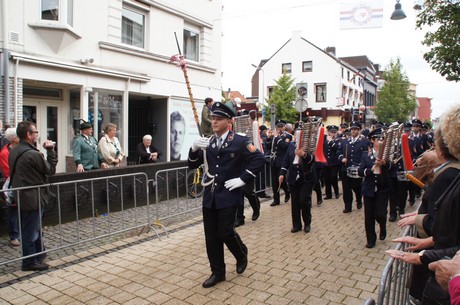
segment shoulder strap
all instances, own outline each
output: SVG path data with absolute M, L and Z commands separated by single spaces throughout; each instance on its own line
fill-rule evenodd
M 30 150 L 31 150 L 33 149 L 29 149 L 22 151 L 17 157 L 15 161 L 14 162 L 13 168 L 10 176 L 10 185 L 12 186 L 13 181 L 13 177 L 14 175 L 17 162 L 21 156 L 25 153 Z

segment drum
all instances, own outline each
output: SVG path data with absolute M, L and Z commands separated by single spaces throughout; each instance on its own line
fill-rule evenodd
M 347 176 L 351 178 L 361 178 L 358 174 L 358 168 L 360 167 L 356 166 L 351 166 L 347 168 Z
M 397 181 L 409 181 L 406 176 L 407 172 L 408 173 L 413 175 L 413 171 L 398 171 L 397 174 Z

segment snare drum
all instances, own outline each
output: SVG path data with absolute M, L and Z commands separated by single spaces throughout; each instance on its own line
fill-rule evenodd
M 356 166 L 351 166 L 347 168 L 347 176 L 351 178 L 361 178 L 358 174 L 358 168 L 360 167 Z
M 413 171 L 398 171 L 397 174 L 397 181 L 409 181 L 407 177 L 406 176 L 407 172 L 408 173 L 413 175 Z

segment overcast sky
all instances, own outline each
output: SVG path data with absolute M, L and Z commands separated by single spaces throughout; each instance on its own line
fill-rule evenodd
M 414 0 L 401 0 L 402 8 L 407 15 L 406 19 L 396 21 L 390 20 L 396 0 L 384 0 L 384 10 L 383 27 L 373 29 L 339 30 L 340 6 L 341 0 L 223 0 L 222 24 L 223 28 L 222 89 L 239 91 L 245 96 L 251 96 L 251 78 L 255 71 L 251 64 L 257 65 L 263 59 L 267 59 L 277 51 L 285 42 L 291 38 L 294 31 L 302 31 L 302 37 L 322 49 L 335 45 L 337 57 L 367 55 L 372 62 L 380 64 L 383 70 L 392 59 L 400 58 L 404 70 L 412 83 L 417 84 L 417 97 L 432 97 L 432 118 L 437 117 L 451 104 L 460 102 L 460 83 L 448 82 L 437 73 L 433 71 L 421 56 L 426 48 L 420 44 L 424 34 L 419 30 L 415 30 L 415 12 L 413 8 Z

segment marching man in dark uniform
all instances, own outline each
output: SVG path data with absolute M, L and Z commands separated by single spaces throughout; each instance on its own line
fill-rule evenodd
M 336 138 L 338 130 L 338 127 L 334 125 L 327 126 L 328 135 L 326 139 L 325 154 L 327 159 L 327 163 L 324 167 L 323 172 L 325 183 L 325 187 L 326 197 L 323 199 L 332 199 L 332 187 L 334 190 L 335 198 L 339 198 L 338 178 L 338 174 L 340 167 L 340 162 L 337 158 L 337 152 L 339 145 L 339 139 Z
M 311 201 L 312 190 L 315 184 L 314 158 L 311 154 L 307 154 L 302 148 L 296 148 L 295 144 L 291 142 L 286 155 L 283 161 L 279 179 L 280 183 L 284 182 L 285 175 L 288 174 L 287 179 L 292 194 L 291 205 L 291 211 L 293 228 L 291 230 L 292 234 L 302 230 L 302 219 L 304 223 L 304 232 L 307 233 L 311 231 L 311 213 L 312 199 Z M 296 156 L 298 156 L 298 160 L 294 163 Z
M 280 188 L 279 179 L 282 163 L 286 154 L 289 145 L 292 140 L 292 135 L 284 130 L 286 123 L 284 120 L 279 120 L 275 123 L 278 130 L 278 135 L 276 136 L 271 135 L 269 139 L 271 142 L 271 169 L 272 187 L 274 200 L 269 206 L 275 206 L 280 204 L 280 195 L 279 190 Z M 290 193 L 288 188 L 286 182 L 282 182 L 281 187 L 285 193 L 285 197 L 284 202 L 288 202 L 290 198 Z
M 338 150 L 338 159 L 344 165 L 341 176 L 342 180 L 343 197 L 345 208 L 342 213 L 350 213 L 352 210 L 353 192 L 355 193 L 358 210 L 362 208 L 362 202 L 361 189 L 362 179 L 357 172 L 362 156 L 363 152 L 367 152 L 370 144 L 368 140 L 364 136 L 360 135 L 361 124 L 357 122 L 350 123 L 351 137 L 345 141 L 342 141 L 340 148 Z
M 265 162 L 263 154 L 249 141 L 247 137 L 238 135 L 228 130 L 235 113 L 230 107 L 220 102 L 215 102 L 212 107 L 212 127 L 214 135 L 209 138 L 200 138 L 194 141 L 189 152 L 188 161 L 189 168 L 193 169 L 198 168 L 201 164 L 205 164 L 205 174 L 208 179 L 203 198 L 203 220 L 207 254 L 210 264 L 212 275 L 201 285 L 205 288 L 209 288 L 226 279 L 225 275 L 226 269 L 224 258 L 224 243 L 236 259 L 236 270 L 239 275 L 244 272 L 248 263 L 248 249 L 234 229 L 236 214 L 242 199 L 242 187 L 254 178 Z
M 362 187 L 362 192 L 364 199 L 365 226 L 367 242 L 366 248 L 374 248 L 376 241 L 375 221 L 380 225 L 379 239 L 383 241 L 386 237 L 386 223 L 388 199 L 390 189 L 390 182 L 388 173 L 391 163 L 386 164 L 378 154 L 378 150 L 377 143 L 382 136 L 382 129 L 378 128 L 369 133 L 368 137 L 371 139 L 373 148 L 367 153 L 363 153 L 361 162 L 358 171 L 360 176 L 365 178 Z M 376 167 L 380 167 L 380 172 L 379 174 Z

